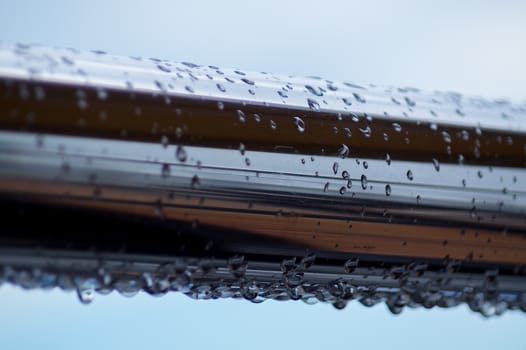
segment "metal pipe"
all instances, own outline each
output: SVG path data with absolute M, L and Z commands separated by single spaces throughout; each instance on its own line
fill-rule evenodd
M 18 284 L 30 267 L 33 275 L 54 272 L 53 285 L 78 289 L 82 301 L 90 300 L 94 290 L 122 289 L 122 281 L 155 294 L 177 289 L 197 298 L 242 296 L 257 302 L 266 298 L 328 301 L 341 308 L 353 298 L 366 305 L 385 300 L 394 313 L 406 305 L 449 306 L 464 302 L 485 315 L 526 307 L 526 169 L 526 104 L 463 97 L 459 93 L 426 92 L 413 88 L 394 88 L 245 71 L 163 60 L 113 56 L 102 52 L 85 52 L 36 46 L 0 44 L 0 191 L 6 223 L 0 238 L 0 262 L 4 267 L 4 279 Z M 71 284 L 56 282 L 67 275 Z

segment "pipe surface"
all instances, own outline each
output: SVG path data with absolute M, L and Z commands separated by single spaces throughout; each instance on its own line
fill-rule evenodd
M 177 290 L 195 298 L 245 297 L 251 301 L 301 299 L 308 303 L 324 300 L 341 309 L 354 298 L 369 306 L 384 300 L 395 314 L 405 306 L 448 307 L 464 303 L 487 317 L 511 309 L 526 309 L 526 103 L 465 97 L 455 92 L 426 92 L 412 87 L 398 88 L 244 71 L 150 58 L 112 56 L 106 53 L 0 43 L 0 197 L 4 223 L 0 236 L 0 279 L 23 286 L 76 289 L 82 302 L 90 302 L 95 291 L 102 293 L 115 289 L 128 296 L 142 289 L 155 295 Z

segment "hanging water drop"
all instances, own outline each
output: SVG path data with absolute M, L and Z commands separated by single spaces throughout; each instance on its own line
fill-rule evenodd
M 414 177 L 413 178 L 413 174 L 411 170 L 408 170 L 406 174 L 407 178 L 411 181 L 412 181 Z
M 95 296 L 95 292 L 93 288 L 79 288 L 81 287 L 77 288 L 77 295 L 81 303 L 85 304 L 89 304 L 93 301 Z

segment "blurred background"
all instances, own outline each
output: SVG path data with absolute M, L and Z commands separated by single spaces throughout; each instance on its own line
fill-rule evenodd
M 335 80 L 417 87 L 424 89 L 453 91 L 490 98 L 508 98 L 518 101 L 526 100 L 526 2 L 522 1 L 306 1 L 286 1 L 268 0 L 257 3 L 246 1 L 65 1 L 14 1 L 0 0 L 0 41 L 44 44 L 85 50 L 98 49 L 114 54 L 153 57 L 236 68 L 307 76 L 313 75 Z M 448 310 L 406 309 L 401 315 L 392 316 L 383 304 L 369 310 L 355 301 L 341 312 L 328 305 L 306 305 L 300 302 L 284 302 L 269 301 L 258 305 L 241 300 L 195 301 L 175 293 L 158 299 L 144 294 L 128 299 L 116 294 L 100 296 L 89 306 L 79 303 L 75 294 L 58 291 L 25 291 L 4 284 L 0 289 L 0 336 L 6 349 L 24 348 L 83 349 L 118 347 L 130 349 L 161 346 L 266 349 L 292 346 L 305 349 L 316 348 L 369 346 L 387 348 L 418 348 L 437 349 L 466 347 L 516 349 L 526 349 L 526 316 L 515 311 L 489 320 L 472 313 L 464 306 Z

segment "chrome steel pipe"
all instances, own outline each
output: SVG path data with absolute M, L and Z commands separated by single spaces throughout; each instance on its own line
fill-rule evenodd
M 163 60 L 113 56 L 100 51 L 90 52 L 34 46 L 0 44 L 0 192 L 7 223 L 2 233 L 0 263 L 5 266 L 4 279 L 20 284 L 20 274 L 30 268 L 55 274 L 53 285 L 80 290 L 81 299 L 86 300 L 85 291 L 123 290 L 132 280 L 134 287 L 158 294 L 177 289 L 197 298 L 240 296 L 256 301 L 268 298 L 328 301 L 341 308 L 352 298 L 368 305 L 384 299 L 395 313 L 406 305 L 449 306 L 464 302 L 487 316 L 511 308 L 526 308 L 526 169 L 526 104 L 465 97 L 457 93 L 426 92 L 413 88 L 394 88 L 245 71 Z M 59 276 L 70 276 L 70 285 L 57 283 Z

